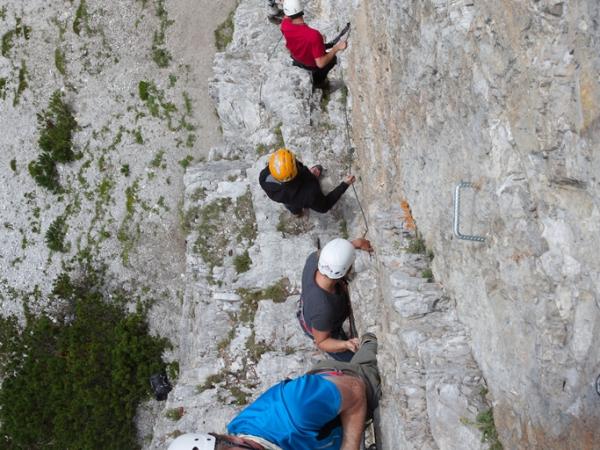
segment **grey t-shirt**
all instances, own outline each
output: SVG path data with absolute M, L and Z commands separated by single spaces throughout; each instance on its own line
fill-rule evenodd
M 309 328 L 314 328 L 320 331 L 334 331 L 340 329 L 343 323 L 349 315 L 349 311 L 347 295 L 343 290 L 340 285 L 336 285 L 336 293 L 332 294 L 324 290 L 318 286 L 315 280 L 315 276 L 318 266 L 318 252 L 314 252 L 308 258 L 305 264 L 302 277 L 302 290 L 303 312 L 305 320 Z

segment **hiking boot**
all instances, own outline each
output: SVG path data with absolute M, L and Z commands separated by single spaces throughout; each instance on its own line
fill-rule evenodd
M 361 346 L 369 342 L 377 342 L 377 338 L 375 334 L 373 333 L 367 332 L 366 334 L 365 332 L 361 338 L 360 343 Z
M 319 164 L 317 164 L 310 168 L 311 173 L 317 178 L 320 179 L 323 174 L 324 170 L 323 166 Z

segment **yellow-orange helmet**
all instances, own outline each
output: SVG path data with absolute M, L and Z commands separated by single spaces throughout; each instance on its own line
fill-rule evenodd
M 296 177 L 298 172 L 294 153 L 289 150 L 284 148 L 280 148 L 272 154 L 269 159 L 269 170 L 271 174 L 277 181 L 284 182 L 290 181 Z

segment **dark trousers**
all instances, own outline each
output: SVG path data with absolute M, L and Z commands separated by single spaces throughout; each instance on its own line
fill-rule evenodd
M 380 396 L 380 377 L 377 365 L 377 348 L 378 344 L 375 335 L 369 333 L 362 337 L 362 345 L 349 362 L 325 360 L 318 363 L 314 366 L 309 373 L 319 372 L 326 370 L 337 370 L 349 374 L 358 376 L 365 382 L 366 388 L 368 411 L 368 415 L 371 417 L 378 404 Z
M 295 206 L 294 205 L 284 204 L 285 208 L 293 214 L 296 215 L 302 214 L 304 208 Z
M 327 77 L 329 72 L 336 65 L 338 57 L 334 56 L 328 65 L 322 68 L 314 67 L 310 67 L 303 64 L 293 59 L 293 65 L 302 68 L 311 72 L 312 76 L 313 86 L 317 87 L 322 86 L 325 81 Z

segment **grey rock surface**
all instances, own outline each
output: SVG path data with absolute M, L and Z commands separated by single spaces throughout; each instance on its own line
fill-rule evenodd
M 472 347 L 494 400 L 494 417 L 502 441 L 507 448 L 594 448 L 599 440 L 597 397 L 592 385 L 600 368 L 600 354 L 597 347 L 599 312 L 598 274 L 600 261 L 594 248 L 598 240 L 598 140 L 598 100 L 600 95 L 598 37 L 599 4 L 595 1 L 483 2 L 388 1 L 359 3 L 353 22 L 355 26 L 347 78 L 353 101 L 353 135 L 360 167 L 377 167 L 378 182 L 362 186 L 361 192 L 373 206 L 407 201 L 428 247 L 434 251 L 433 272 L 456 302 L 458 314 L 472 336 Z M 455 239 L 452 233 L 452 197 L 455 185 L 462 180 L 478 183 L 478 190 L 466 193 L 461 212 L 463 232 L 487 237 L 484 245 Z M 406 313 L 413 312 L 400 302 L 397 306 Z
M 383 396 L 375 429 L 382 449 L 486 449 L 477 416 L 492 413 L 504 448 L 594 449 L 599 441 L 597 397 L 593 385 L 600 368 L 598 338 L 600 263 L 595 247 L 599 230 L 598 156 L 600 103 L 599 4 L 594 0 L 516 2 L 512 1 L 307 0 L 306 20 L 330 38 L 351 20 L 350 45 L 331 74 L 332 90 L 313 92 L 308 73 L 292 66 L 278 29 L 265 18 L 265 0 L 241 0 L 233 18 L 234 35 L 226 50 L 215 56 L 212 77 L 204 56 L 213 50 L 211 30 L 193 19 L 224 20 L 232 0 L 207 6 L 186 0 L 167 2 L 85 2 L 89 13 L 74 26 L 80 2 L 52 4 L 8 0 L 0 22 L 2 34 L 16 27 L 18 17 L 32 29 L 0 57 L 0 179 L 0 247 L 0 313 L 22 315 L 24 301 L 34 299 L 42 306 L 53 280 L 67 265 L 87 255 L 106 264 L 110 284 L 159 299 L 150 311 L 151 329 L 175 344 L 165 358 L 179 362 L 179 374 L 166 404 L 150 400 L 138 409 L 139 443 L 146 449 L 164 449 L 178 433 L 222 430 L 235 413 L 277 380 L 302 373 L 323 356 L 301 332 L 294 315 L 304 261 L 317 245 L 335 237 L 368 235 L 376 252 L 358 257 L 350 290 L 359 330 L 379 335 Z M 358 175 L 356 198 L 350 188 L 329 215 L 311 213 L 299 220 L 265 197 L 256 180 L 269 152 L 281 146 L 290 147 L 306 165 L 324 164 L 323 190 L 330 190 L 349 172 Z M 58 168 L 65 192 L 58 197 L 35 186 L 26 166 L 38 156 L 36 114 L 45 109 L 53 91 L 61 90 L 79 122 L 74 145 L 83 158 Z M 460 180 L 475 182 L 475 189 L 463 191 L 461 231 L 486 237 L 485 244 L 460 241 L 452 233 L 452 193 Z M 44 234 L 59 215 L 67 218 L 66 252 L 49 252 Z M 166 67 L 158 67 L 156 35 L 167 29 L 160 46 L 171 58 Z M 148 84 L 153 101 L 142 99 L 140 81 Z
M 344 174 L 355 168 L 346 126 L 349 97 L 339 68 L 330 74 L 337 89 L 324 96 L 321 91 L 312 92 L 308 74 L 292 66 L 279 39 L 279 31 L 265 20 L 262 1 L 242 1 L 236 12 L 234 37 L 226 52 L 217 55 L 211 91 L 223 127 L 224 146 L 210 151 L 212 161 L 189 168 L 184 181 L 186 188 L 184 215 L 190 219 L 187 241 L 187 284 L 181 328 L 189 331 L 179 338 L 181 373 L 177 388 L 194 398 L 187 400 L 180 395 L 169 399 L 155 425 L 151 448 L 162 448 L 179 432 L 213 429 L 220 432 L 237 409 L 276 381 L 305 371 L 322 356 L 300 330 L 294 315 L 303 265 L 318 239 L 322 244 L 341 234 L 360 235 L 366 228 L 356 199 L 350 189 L 331 213 L 296 219 L 266 197 L 256 182 L 267 158 L 259 155 L 283 145 L 294 150 L 307 165 L 319 162 L 327 168 L 323 184 L 325 190 L 332 188 Z M 405 252 L 415 232 L 405 228 L 404 212 L 396 207 L 364 203 L 376 252 L 373 256 L 359 255 L 351 288 L 359 331 L 375 331 L 381 338 L 380 365 L 385 388 L 378 427 L 382 448 L 483 448 L 480 432 L 474 424 L 477 414 L 488 407 L 480 392 L 485 384 L 470 351 L 468 334 L 457 319 L 453 301 L 446 297 L 441 285 L 421 276 L 430 263 L 428 256 Z M 309 2 L 307 16 L 330 35 L 350 18 L 350 4 L 338 11 L 336 2 Z M 251 238 L 236 238 L 236 233 L 249 227 L 234 222 L 248 220 L 240 215 L 238 200 L 243 198 L 251 205 L 250 221 L 256 229 Z M 237 273 L 234 258 L 246 252 L 251 261 L 248 271 Z M 167 410 L 184 407 L 186 422 L 163 418 Z M 216 379 L 211 395 L 195 392 L 192 386 Z M 271 286 L 281 279 L 287 298 L 272 299 Z M 205 252 L 206 242 L 219 242 L 217 261 Z M 204 421 L 210 404 L 220 404 L 210 422 Z M 370 184 L 378 174 L 366 172 L 362 183 Z M 204 218 L 211 216 L 215 220 L 213 228 Z M 251 301 L 249 294 L 261 292 Z

